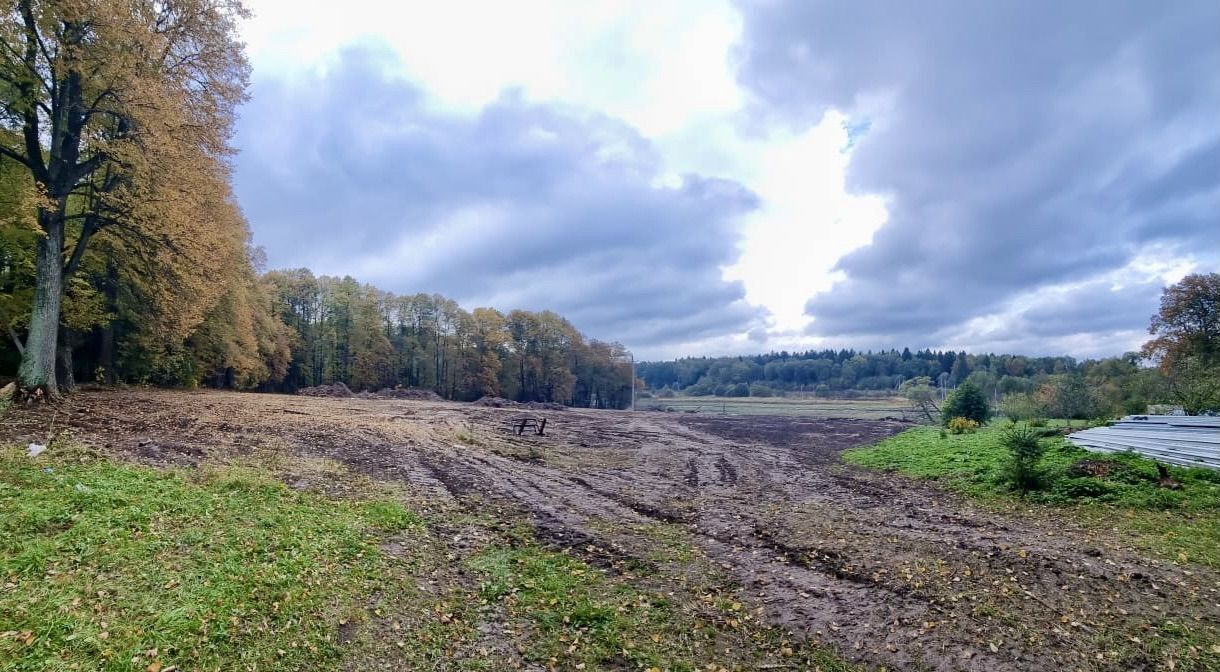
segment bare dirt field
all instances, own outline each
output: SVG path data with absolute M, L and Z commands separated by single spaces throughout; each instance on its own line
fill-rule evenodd
M 892 669 L 982 670 L 1159 669 L 1180 652 L 1164 634 L 1167 622 L 1188 628 L 1205 641 L 1220 645 L 1220 575 L 1203 567 L 1166 563 L 1144 557 L 1116 532 L 1078 525 L 1049 513 L 991 511 L 925 483 L 846 467 L 838 458 L 842 449 L 878 441 L 909 427 L 899 421 L 761 416 L 723 417 L 650 412 L 528 411 L 436 402 L 311 398 L 269 395 L 131 390 L 77 393 L 60 407 L 16 411 L 5 418 L 0 440 L 38 440 L 62 430 L 117 455 L 155 464 L 189 467 L 207 460 L 264 450 L 336 460 L 376 480 L 403 483 L 422 500 L 480 511 L 506 511 L 530 521 L 538 538 L 611 572 L 639 574 L 658 589 L 684 595 L 706 570 L 723 572 L 747 611 L 800 637 L 830 646 L 845 659 Z M 517 436 L 508 429 L 511 418 L 545 415 L 547 436 Z M 307 474 L 285 473 L 290 486 L 326 490 L 332 485 Z M 658 529 L 690 546 L 690 558 L 659 542 Z

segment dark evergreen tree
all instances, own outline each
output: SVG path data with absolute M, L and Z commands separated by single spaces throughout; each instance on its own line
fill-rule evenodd
M 952 418 L 961 417 L 973 420 L 982 424 L 990 418 L 990 407 L 986 397 L 979 388 L 969 381 L 965 381 L 950 394 L 942 408 L 942 422 L 947 425 Z

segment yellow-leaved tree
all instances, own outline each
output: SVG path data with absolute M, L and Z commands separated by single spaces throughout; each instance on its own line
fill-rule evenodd
M 101 234 L 112 234 L 126 261 L 137 260 L 156 271 L 148 290 L 181 293 L 206 287 L 206 264 L 231 259 L 235 239 L 244 242 L 245 227 L 239 215 L 216 227 L 215 207 L 231 204 L 228 161 L 235 108 L 245 97 L 249 70 L 235 24 L 246 10 L 235 0 L 8 0 L 0 4 L 0 124 L 19 141 L 0 144 L 0 156 L 28 170 L 36 195 L 33 218 L 35 224 L 34 283 L 18 378 L 25 391 L 57 394 L 55 363 L 66 282 L 79 270 L 91 242 Z M 164 323 L 197 326 L 228 289 L 218 283 L 215 291 L 195 301 L 163 304 L 161 310 L 180 312 Z M 179 265 L 205 264 L 192 270 Z

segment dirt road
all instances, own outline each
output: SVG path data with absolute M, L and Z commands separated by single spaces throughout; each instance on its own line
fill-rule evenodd
M 58 409 L 15 413 L 0 438 L 36 439 L 63 428 L 116 453 L 155 463 L 189 465 L 217 456 L 263 448 L 335 459 L 377 479 L 403 481 L 422 493 L 473 508 L 503 504 L 528 516 L 540 538 L 617 572 L 664 562 L 649 526 L 667 525 L 687 535 L 701 556 L 735 579 L 743 603 L 792 632 L 832 646 L 847 658 L 891 668 L 958 670 L 1159 669 L 1180 652 L 1162 634 L 1168 621 L 1193 633 L 1193 640 L 1220 644 L 1220 577 L 1207 569 L 1156 562 L 1129 548 L 1117 534 L 1079 527 L 1050 514 L 1011 515 L 988 511 L 930 485 L 845 467 L 837 457 L 843 449 L 883 439 L 907 427 L 898 422 L 547 410 L 547 436 L 517 436 L 507 429 L 510 418 L 540 413 L 442 403 L 309 398 L 263 395 L 129 391 L 79 393 Z

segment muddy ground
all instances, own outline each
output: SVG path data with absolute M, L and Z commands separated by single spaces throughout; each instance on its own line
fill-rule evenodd
M 1193 655 L 1161 637 L 1168 624 L 1194 632 L 1191 641 L 1220 644 L 1220 576 L 1206 568 L 1162 562 L 1143 556 L 1116 532 L 1079 526 L 1054 512 L 1002 513 L 980 507 L 933 485 L 847 467 L 838 458 L 843 449 L 875 442 L 908 427 L 901 422 L 756 416 L 723 418 L 680 414 L 500 409 L 445 403 L 129 390 L 79 393 L 57 408 L 19 410 L 6 417 L 0 439 L 39 440 L 63 430 L 118 455 L 162 465 L 192 466 L 208 459 L 265 449 L 337 460 L 377 480 L 405 482 L 419 497 L 478 510 L 500 505 L 529 517 L 539 538 L 614 572 L 632 572 L 659 562 L 656 537 L 643 532 L 660 523 L 683 531 L 704 559 L 731 577 L 744 604 L 797 636 L 826 644 L 848 659 L 892 669 L 978 670 L 1173 669 L 1173 658 Z M 546 436 L 517 435 L 508 428 L 513 417 L 546 416 Z M 287 475 L 293 487 L 326 489 L 329 485 Z

